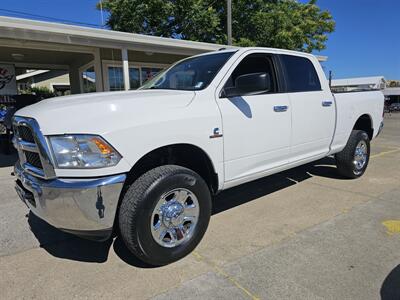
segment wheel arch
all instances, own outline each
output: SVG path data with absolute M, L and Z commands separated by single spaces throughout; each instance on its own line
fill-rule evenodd
M 201 148 L 193 144 L 181 143 L 172 144 L 159 147 L 143 155 L 133 166 L 127 175 L 127 180 L 125 185 L 128 186 L 144 173 L 156 167 L 170 164 L 185 167 L 194 171 L 202 177 L 210 188 L 211 193 L 216 193 L 218 190 L 219 179 L 214 165 L 209 155 Z
M 361 130 L 365 131 L 368 135 L 369 139 L 372 140 L 374 133 L 373 121 L 372 117 L 368 114 L 363 114 L 357 119 L 353 127 L 353 130 Z

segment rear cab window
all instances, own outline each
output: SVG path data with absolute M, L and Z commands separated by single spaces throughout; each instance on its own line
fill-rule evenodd
M 286 89 L 287 92 L 300 92 L 317 91 L 321 91 L 321 84 L 318 75 L 312 62 L 307 58 L 298 56 L 288 55 L 279 55 L 285 75 Z

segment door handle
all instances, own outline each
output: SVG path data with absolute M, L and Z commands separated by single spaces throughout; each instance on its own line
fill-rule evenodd
M 328 107 L 332 105 L 334 103 L 331 101 L 322 101 L 322 106 L 324 107 Z
M 288 107 L 289 106 L 274 106 L 273 108 L 275 112 L 283 112 L 287 111 Z

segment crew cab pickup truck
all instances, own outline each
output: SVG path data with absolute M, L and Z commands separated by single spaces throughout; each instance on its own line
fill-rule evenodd
M 333 94 L 317 59 L 311 54 L 268 48 L 241 48 L 198 55 L 178 62 L 158 75 L 136 91 L 98 93 L 70 96 L 47 100 L 17 111 L 13 121 L 15 135 L 14 143 L 19 153 L 19 160 L 15 166 L 17 192 L 33 213 L 57 228 L 84 237 L 100 240 L 108 239 L 119 233 L 131 253 L 150 265 L 164 265 L 180 259 L 192 251 L 201 240 L 208 226 L 212 205 L 212 196 L 218 192 L 259 178 L 320 159 L 335 154 L 338 172 L 348 178 L 359 178 L 365 171 L 369 162 L 370 142 L 382 128 L 384 97 L 380 91 Z

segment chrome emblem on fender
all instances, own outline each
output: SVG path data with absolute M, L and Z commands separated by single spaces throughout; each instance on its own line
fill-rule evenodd
M 214 138 L 218 138 L 224 136 L 222 135 L 224 134 L 220 133 L 220 129 L 218 128 L 214 128 L 213 133 L 214 134 L 210 136 L 210 139 Z

